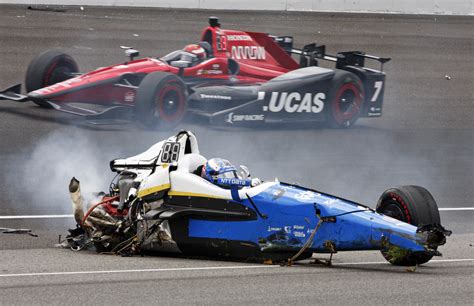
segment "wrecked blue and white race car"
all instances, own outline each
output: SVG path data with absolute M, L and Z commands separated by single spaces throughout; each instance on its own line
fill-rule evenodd
M 79 181 L 73 178 L 69 186 L 77 228 L 70 230 L 66 245 L 76 250 L 94 246 L 97 251 L 128 255 L 149 252 L 173 253 L 185 255 L 250 260 L 260 262 L 288 263 L 311 257 L 313 253 L 334 253 L 342 251 L 367 250 L 379 250 L 390 263 L 398 265 L 416 265 L 428 262 L 432 257 L 441 255 L 437 249 L 451 233 L 442 227 L 436 202 L 426 189 L 416 186 L 406 186 L 389 189 L 382 194 L 375 210 L 360 204 L 315 190 L 277 181 L 264 182 L 250 177 L 248 169 L 242 166 L 238 170 L 225 160 L 219 159 L 208 160 L 199 153 L 197 138 L 190 132 L 184 131 L 156 144 L 143 153 L 126 159 L 116 159 L 110 162 L 111 170 L 118 173 L 111 185 L 109 193 L 104 195 L 101 201 L 94 204 L 84 213 Z

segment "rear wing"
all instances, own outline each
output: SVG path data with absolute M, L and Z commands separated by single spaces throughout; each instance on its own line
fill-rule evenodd
M 338 52 L 337 55 L 330 55 L 326 53 L 326 46 L 313 43 L 306 45 L 301 49 L 293 48 L 293 36 L 270 36 L 277 44 L 290 54 L 295 54 L 300 56 L 300 67 L 313 66 L 318 66 L 318 60 L 325 60 L 337 63 L 335 68 L 340 69 L 346 66 L 352 66 L 365 67 L 365 59 L 374 60 L 380 62 L 380 71 L 383 72 L 383 65 L 387 62 L 391 60 L 391 58 L 380 57 L 366 54 L 365 52 L 359 51 L 352 51 Z

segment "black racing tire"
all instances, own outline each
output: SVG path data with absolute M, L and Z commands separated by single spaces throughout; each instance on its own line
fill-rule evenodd
M 440 224 L 440 217 L 438 207 L 433 197 L 428 190 L 419 186 L 400 186 L 402 187 L 393 188 L 386 190 L 381 196 L 376 207 L 376 211 L 383 214 L 396 219 L 416 226 L 434 224 Z M 395 265 L 404 266 L 411 266 L 423 264 L 432 259 L 433 255 L 427 252 L 419 252 L 407 253 L 406 256 L 396 259 L 392 258 L 386 251 L 380 251 L 386 260 Z
M 147 128 L 159 130 L 170 130 L 176 127 L 183 119 L 187 108 L 187 101 L 186 86 L 182 80 L 177 76 L 173 74 L 164 72 L 154 72 L 145 76 L 138 88 L 135 100 L 135 107 L 137 119 Z
M 347 128 L 353 125 L 359 117 L 365 99 L 364 90 L 361 80 L 354 74 L 350 72 L 342 70 L 336 70 L 332 82 L 327 101 L 326 114 L 327 125 L 332 128 Z
M 26 91 L 29 92 L 64 81 L 73 77 L 73 74 L 78 72 L 78 66 L 75 60 L 70 56 L 64 53 L 54 50 L 50 50 L 42 53 L 35 57 L 30 63 L 26 72 L 25 83 Z M 40 101 L 32 101 L 42 107 L 50 108 L 49 104 L 44 103 Z

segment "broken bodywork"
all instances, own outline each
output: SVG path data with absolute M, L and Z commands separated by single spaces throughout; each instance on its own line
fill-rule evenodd
M 227 189 L 217 186 L 202 178 L 195 170 L 207 161 L 199 152 L 196 137 L 190 132 L 181 132 L 153 146 L 145 152 L 130 158 L 111 161 L 111 169 L 118 173 L 108 193 L 84 214 L 82 199 L 79 193 L 79 183 L 75 178 L 71 182 L 70 192 L 78 228 L 74 229 L 68 239 L 72 248 L 77 249 L 93 245 L 100 252 L 110 252 L 122 254 L 133 254 L 149 251 L 261 261 L 292 261 L 310 257 L 314 253 L 335 253 L 341 251 L 370 250 L 380 250 L 389 261 L 396 264 L 421 264 L 440 254 L 437 247 L 444 244 L 450 232 L 444 229 L 435 218 L 424 224 L 415 224 L 420 220 L 428 220 L 423 211 L 424 203 L 403 203 L 411 215 L 410 224 L 399 219 L 392 218 L 397 198 L 393 196 L 381 201 L 375 210 L 360 204 L 315 190 L 277 181 L 264 182 L 254 187 L 238 187 Z M 426 190 L 416 186 L 408 186 L 408 191 L 400 187 L 400 200 L 409 191 L 415 200 L 417 192 L 426 196 Z M 418 215 L 410 208 L 412 204 L 418 206 Z M 379 211 L 387 211 L 387 216 Z

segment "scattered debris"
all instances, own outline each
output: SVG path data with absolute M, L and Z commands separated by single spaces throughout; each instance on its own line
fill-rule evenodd
M 313 262 L 309 263 L 315 265 L 329 266 L 327 267 L 332 266 L 332 258 L 333 254 L 332 252 L 329 259 L 317 258 L 315 258 Z
M 60 8 L 50 7 L 47 5 L 45 6 L 28 6 L 28 10 L 44 11 L 57 12 L 67 12 L 67 9 L 63 8 Z
M 139 37 L 139 34 L 133 34 L 134 37 Z
M 70 196 L 72 201 L 73 207 L 74 217 L 77 223 L 78 224 L 82 224 L 82 221 L 84 217 L 83 207 L 84 207 L 83 201 L 84 201 L 81 194 L 80 186 L 80 182 L 74 177 L 73 177 L 70 182 L 69 187 Z
M 445 75 L 445 77 L 447 80 L 451 80 L 451 76 L 447 75 Z
M 18 15 L 15 17 L 20 18 L 25 18 L 25 15 Z
M 5 234 L 27 234 L 33 237 L 38 237 L 38 235 L 33 233 L 31 229 L 23 229 L 5 228 L 0 228 L 0 232 L 1 232 Z
M 386 253 L 389 262 L 393 264 L 406 257 L 409 253 L 409 251 L 405 249 L 396 246 L 390 245 Z
M 414 273 L 416 270 L 417 266 L 415 265 L 416 266 L 408 267 L 407 266 L 406 271 L 409 272 Z
M 83 11 L 84 11 L 84 7 L 82 6 L 80 6 L 80 10 Z
M 65 248 L 69 249 L 70 247 L 68 242 L 66 238 L 66 240 L 62 240 L 62 235 L 59 235 L 58 238 L 58 243 L 53 246 L 56 248 Z

